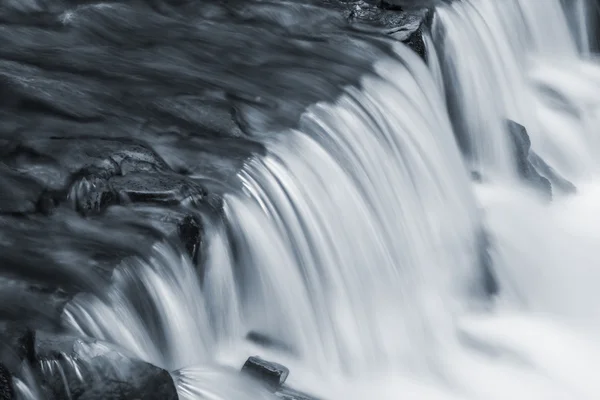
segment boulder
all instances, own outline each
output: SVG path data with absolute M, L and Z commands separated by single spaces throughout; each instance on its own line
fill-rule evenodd
M 256 356 L 252 356 L 246 361 L 241 370 L 245 374 L 261 383 L 270 390 L 274 392 L 282 386 L 289 374 L 288 368 L 280 364 L 268 361 Z
M 112 399 L 120 399 L 124 400 L 139 399 L 174 400 L 178 398 L 175 385 L 169 372 L 138 359 L 124 350 L 110 344 L 89 338 L 77 337 L 62 333 L 52 333 L 38 330 L 34 331 L 20 326 L 3 323 L 0 327 L 0 337 L 3 341 L 0 354 L 3 363 L 7 359 L 11 366 L 0 370 L 0 397 L 5 386 L 2 377 L 19 376 L 25 369 L 33 371 L 33 375 L 46 399 L 59 400 L 74 398 L 93 400 Z

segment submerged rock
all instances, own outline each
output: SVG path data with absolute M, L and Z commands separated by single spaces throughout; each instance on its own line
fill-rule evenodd
M 294 354 L 296 353 L 293 347 L 287 343 L 278 339 L 263 333 L 254 331 L 247 332 L 246 339 L 249 341 L 263 347 L 277 350 L 289 353 Z
M 368 32 L 375 32 L 389 35 L 407 45 L 423 58 L 425 58 L 425 46 L 422 35 L 422 29 L 429 11 L 426 4 L 419 5 L 415 2 L 413 7 L 404 8 L 389 2 L 378 0 L 318 0 L 317 3 L 326 7 L 339 10 L 355 29 Z

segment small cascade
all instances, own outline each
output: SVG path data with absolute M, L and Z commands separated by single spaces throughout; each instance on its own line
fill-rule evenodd
M 361 91 L 350 87 L 335 104 L 317 104 L 303 116 L 299 131 L 289 131 L 266 143 L 268 155 L 249 162 L 241 175 L 248 198 L 233 196 L 227 197 L 227 219 L 232 231 L 243 283 L 242 304 L 251 328 L 265 330 L 274 336 L 292 341 L 302 355 L 322 368 L 331 369 L 335 366 L 348 372 L 364 374 L 378 366 L 403 365 L 408 369 L 427 370 L 435 366 L 437 347 L 442 340 L 452 335 L 454 314 L 464 308 L 469 294 L 478 285 L 479 269 L 477 256 L 478 212 L 471 194 L 466 173 L 434 83 L 423 64 L 411 53 L 399 47 L 399 56 L 409 67 L 391 59 L 380 61 L 376 68 L 378 75 L 363 78 Z
M 188 258 L 166 243 L 157 243 L 147 260 L 132 258 L 125 260 L 122 266 L 116 269 L 113 278 L 113 286 L 102 298 L 88 294 L 79 295 L 69 303 L 64 312 L 64 323 L 70 328 L 82 335 L 100 339 L 117 344 L 144 360 L 168 370 L 172 370 L 204 362 L 211 357 L 212 347 L 215 341 L 196 271 Z

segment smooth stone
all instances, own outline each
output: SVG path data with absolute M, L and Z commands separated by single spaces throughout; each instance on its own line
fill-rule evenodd
M 242 373 L 246 374 L 264 385 L 272 391 L 276 391 L 285 381 L 289 374 L 289 369 L 283 365 L 265 360 L 257 356 L 252 356 L 247 360 L 241 369 Z

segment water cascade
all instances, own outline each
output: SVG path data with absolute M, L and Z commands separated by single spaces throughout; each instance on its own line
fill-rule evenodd
M 184 209 L 204 218 L 198 259 L 169 238 L 155 239 L 146 254 L 129 256 L 116 266 L 105 291 L 87 290 L 68 299 L 61 316 L 62 326 L 72 334 L 113 344 L 125 354 L 169 371 L 181 399 L 241 400 L 278 398 L 238 373 L 247 356 L 259 354 L 290 367 L 290 385 L 321 399 L 540 399 L 597 399 L 600 385 L 594 375 L 600 366 L 600 295 L 596 288 L 600 273 L 596 255 L 600 237 L 600 189 L 596 156 L 600 151 L 600 64 L 592 57 L 586 1 L 536 0 L 465 0 L 437 4 L 429 33 L 423 33 L 427 62 L 406 46 L 383 38 L 366 44 L 386 47 L 357 83 L 344 85 L 335 100 L 309 104 L 294 127 L 273 127 L 252 138 L 264 149 L 245 160 L 221 198 L 221 212 L 209 219 L 197 200 L 206 194 L 187 190 Z M 81 373 L 97 355 L 84 346 L 89 358 L 66 357 L 40 361 L 41 377 Z M 40 397 L 36 381 L 13 378 L 16 393 L 25 400 Z M 522 160 L 515 150 L 515 125 L 508 120 L 521 124 L 531 145 Z M 520 173 L 521 163 L 550 183 L 550 196 Z M 268 338 L 266 346 L 247 339 L 250 331 Z M 313 50 L 320 45 L 299 36 L 292 39 Z M 267 100 L 257 95 L 252 107 L 269 109 Z M 86 193 L 101 186 L 91 179 L 81 186 Z M 215 5 L 203 17 L 221 17 Z

